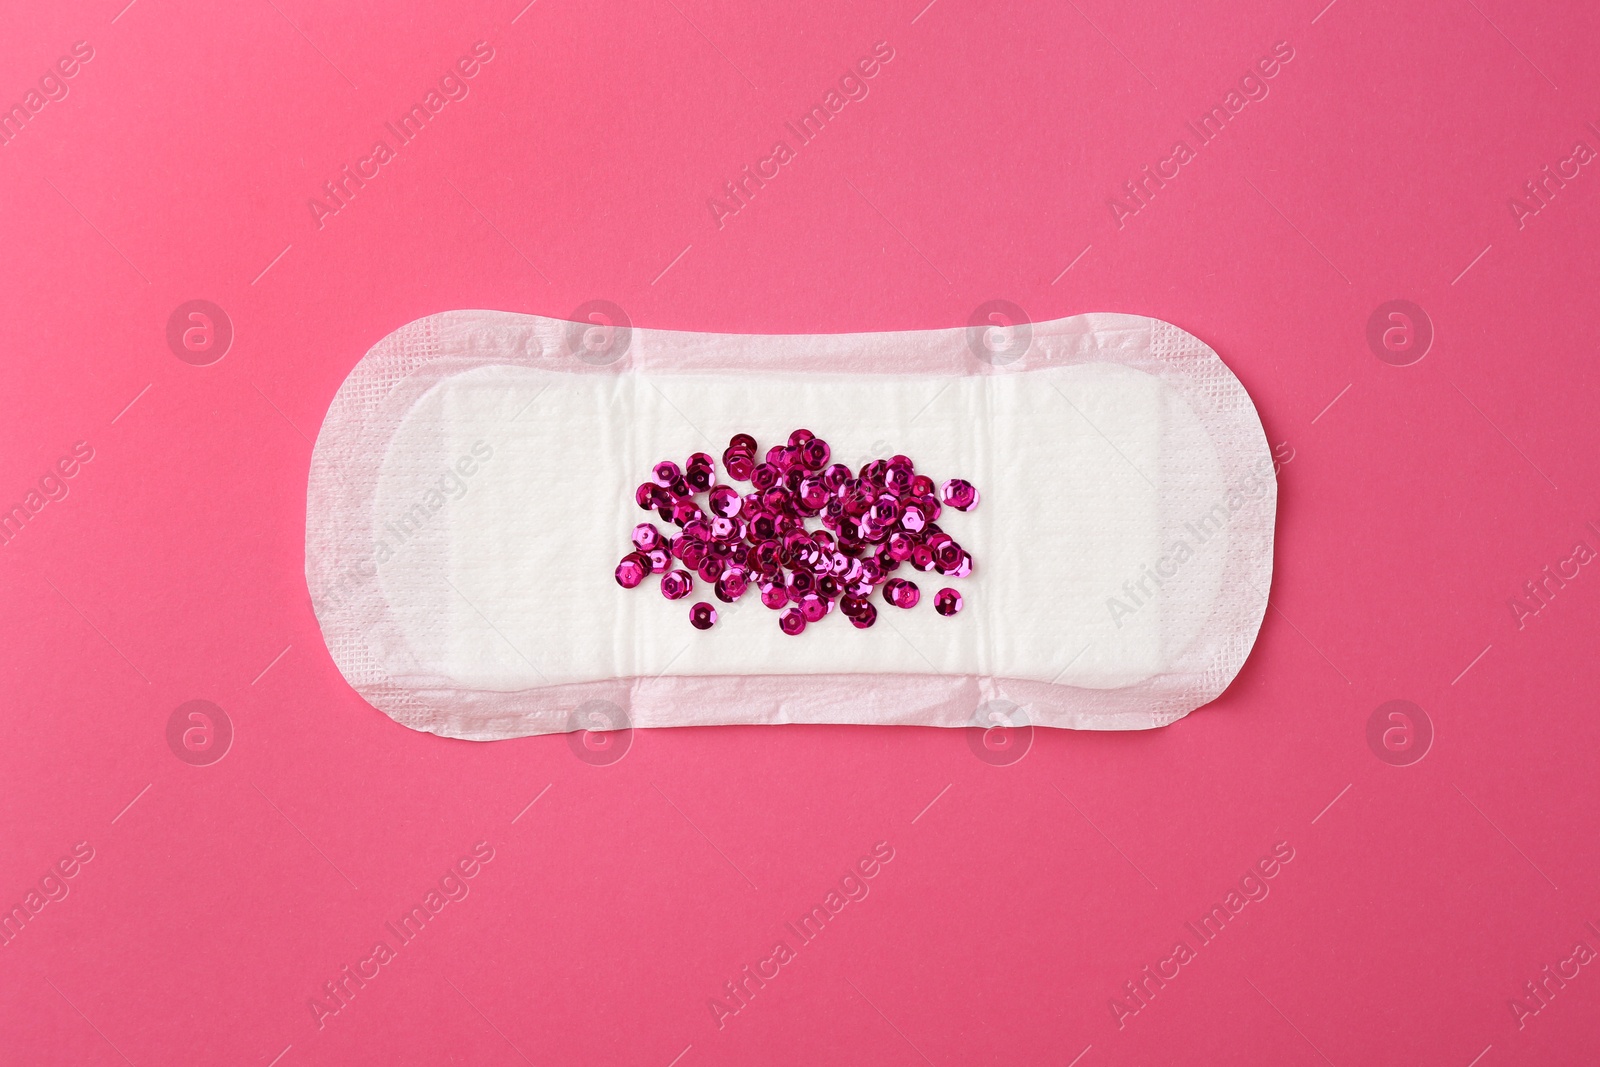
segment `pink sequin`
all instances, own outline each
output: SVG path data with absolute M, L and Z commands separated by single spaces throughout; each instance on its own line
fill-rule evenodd
M 799 609 L 807 622 L 818 622 L 827 614 L 827 610 L 821 597 L 814 593 L 808 593 L 801 597 L 798 603 Z
M 615 571 L 615 577 L 618 584 L 626 589 L 636 588 L 651 571 L 650 560 L 636 552 L 624 556 Z
M 884 590 L 885 599 L 894 606 L 904 609 L 914 608 L 920 599 L 920 592 L 917 586 L 911 580 L 897 579 L 890 579 L 885 583 Z
M 728 485 L 717 485 L 709 491 L 709 508 L 713 515 L 728 518 L 739 516 L 744 501 L 736 488 Z
M 944 483 L 941 490 L 941 496 L 945 504 L 959 511 L 966 512 L 977 506 L 979 499 L 978 490 L 967 481 L 960 479 L 951 479 Z
M 679 600 L 689 595 L 693 588 L 693 579 L 687 571 L 680 569 L 674 569 L 663 575 L 660 582 L 662 595 L 669 600 Z
M 727 569 L 716 581 L 714 591 L 717 598 L 725 602 L 730 603 L 737 601 L 748 588 L 748 578 L 742 569 L 735 567 Z
M 717 611 L 710 603 L 701 601 L 691 606 L 690 613 L 690 622 L 696 629 L 707 630 L 716 623 L 718 616 Z
M 689 489 L 697 493 L 707 491 L 713 486 L 715 475 L 715 465 L 711 455 L 704 453 L 696 453 L 690 456 L 684 471 L 684 479 Z
M 942 588 L 936 593 L 934 603 L 935 611 L 942 616 L 952 616 L 961 610 L 964 605 L 964 600 L 958 592 L 951 588 Z
M 682 475 L 682 471 L 676 463 L 669 460 L 665 460 L 656 464 L 653 470 L 653 475 L 655 482 L 658 486 L 667 487 L 672 486 Z

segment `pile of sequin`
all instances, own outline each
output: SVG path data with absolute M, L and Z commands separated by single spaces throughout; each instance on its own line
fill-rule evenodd
M 944 507 L 964 512 L 978 505 L 979 491 L 963 479 L 951 479 L 938 488 L 903 455 L 868 462 L 854 476 L 846 465 L 830 462 L 829 444 L 801 428 L 758 460 L 758 442 L 748 434 L 735 434 L 721 459 L 729 481 L 749 482 L 754 490 L 746 493 L 718 479 L 715 461 L 706 453 L 694 453 L 683 467 L 670 460 L 655 464 L 652 479 L 636 488 L 636 504 L 680 529 L 671 538 L 649 521 L 634 528 L 633 550 L 623 557 L 614 575 L 623 588 L 636 588 L 650 574 L 659 574 L 661 595 L 675 601 L 692 594 L 696 576 L 713 586 L 717 600 L 733 604 L 754 585 L 763 604 L 781 613 L 778 624 L 785 633 L 796 636 L 837 608 L 858 629 L 875 623 L 878 611 L 868 598 L 881 585 L 888 604 L 907 610 L 922 598 L 916 583 L 890 575 L 902 565 L 951 578 L 966 577 L 973 569 L 972 556 L 936 524 Z M 948 617 L 964 606 L 960 593 L 946 586 L 934 594 L 935 611 Z M 693 603 L 689 619 L 696 628 L 709 629 L 718 619 L 712 603 Z M 820 520 L 821 528 L 806 526 L 810 519 Z

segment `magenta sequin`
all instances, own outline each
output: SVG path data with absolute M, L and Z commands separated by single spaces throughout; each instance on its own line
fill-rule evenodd
M 715 465 L 711 455 L 704 453 L 694 453 L 689 459 L 684 471 L 683 477 L 689 489 L 696 493 L 709 491 L 715 482 Z
M 675 601 L 691 595 L 696 577 L 712 586 L 717 600 L 734 603 L 754 584 L 764 605 L 780 613 L 780 628 L 796 636 L 837 609 L 858 629 L 870 628 L 878 617 L 871 593 L 882 586 L 885 602 L 906 610 L 921 601 L 917 584 L 892 574 L 903 566 L 956 579 L 972 574 L 973 556 L 937 524 L 943 510 L 968 511 L 978 503 L 978 490 L 962 478 L 936 483 L 903 454 L 867 462 L 855 473 L 834 459 L 829 443 L 804 427 L 763 450 L 751 434 L 734 434 L 722 454 L 722 477 L 711 454 L 697 451 L 682 464 L 666 459 L 653 465 L 650 478 L 635 489 L 635 504 L 679 528 L 671 537 L 652 523 L 639 523 L 632 532 L 633 548 L 618 565 L 615 578 L 625 588 L 636 588 L 651 573 L 660 575 L 662 596 Z M 935 611 L 948 617 L 961 609 L 963 599 L 954 589 L 942 588 L 935 596 Z M 718 616 L 712 604 L 703 600 L 690 607 L 691 624 L 702 630 L 714 625 Z
M 744 594 L 748 587 L 748 582 L 745 572 L 739 568 L 730 568 L 724 572 L 720 578 L 716 579 L 714 593 L 718 599 L 728 603 L 735 602 Z
M 688 595 L 693 590 L 693 579 L 687 571 L 680 569 L 674 569 L 663 575 L 660 583 L 662 595 L 669 600 L 678 600 Z
M 653 477 L 656 484 L 662 487 L 670 487 L 682 476 L 682 472 L 677 464 L 669 460 L 665 460 L 656 464 L 653 469 Z
M 615 577 L 618 584 L 624 588 L 631 589 L 637 587 L 651 571 L 650 561 L 635 551 L 624 556 L 616 568 Z
M 920 592 L 917 586 L 911 580 L 897 579 L 890 579 L 885 583 L 884 590 L 885 599 L 894 606 L 904 609 L 914 608 L 920 599 Z
M 709 509 L 713 515 L 732 519 L 739 515 L 743 502 L 738 490 L 728 485 L 717 485 L 710 490 L 709 497 Z
M 952 479 L 945 482 L 941 489 L 941 496 L 945 504 L 957 510 L 966 512 L 978 505 L 979 498 L 978 490 L 967 481 L 960 479 Z
M 798 606 L 807 623 L 820 621 L 828 612 L 821 597 L 815 593 L 809 593 L 802 596 L 798 602 Z

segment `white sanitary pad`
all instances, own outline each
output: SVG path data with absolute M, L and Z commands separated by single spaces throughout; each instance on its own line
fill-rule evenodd
M 1276 490 L 1271 454 L 1249 395 L 1208 346 L 1172 325 L 1145 317 L 1095 314 L 1033 324 L 994 355 L 967 329 L 843 335 L 752 336 L 627 329 L 613 333 L 544 317 L 460 310 L 412 322 L 375 345 L 339 389 L 317 440 L 308 488 L 307 579 L 326 644 L 342 673 L 365 699 L 408 727 L 479 741 L 588 727 L 574 709 L 611 708 L 599 720 L 644 727 L 785 722 L 987 726 L 999 700 L 1015 720 L 1042 726 L 1129 730 L 1164 725 L 1220 694 L 1241 668 L 1261 624 L 1270 585 Z M 879 605 L 878 625 L 861 631 L 836 612 L 791 638 L 752 587 L 736 605 L 719 602 L 700 579 L 690 599 L 666 601 L 653 577 L 627 591 L 612 576 L 636 523 L 659 520 L 635 506 L 634 490 L 658 460 L 722 451 L 733 433 L 752 433 L 763 451 L 801 426 L 816 432 L 850 468 L 901 452 L 937 482 L 962 477 L 980 488 L 982 503 L 968 514 L 946 509 L 939 524 L 973 555 L 974 571 L 962 580 L 903 570 L 924 593 L 915 610 Z M 965 609 L 951 618 L 933 612 L 933 593 L 946 583 L 963 594 Z M 690 627 L 688 605 L 705 598 L 721 615 L 710 631 Z

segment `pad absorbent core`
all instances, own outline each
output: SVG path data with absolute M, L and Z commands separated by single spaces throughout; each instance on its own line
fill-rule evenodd
M 1096 313 L 1012 328 L 998 345 L 969 329 L 821 335 L 735 335 L 617 327 L 490 311 L 452 311 L 409 323 L 373 346 L 336 393 L 315 445 L 308 485 L 306 575 L 316 614 L 334 663 L 364 699 L 409 728 L 482 741 L 605 725 L 641 727 L 776 723 L 992 726 L 1003 707 L 1007 725 L 1133 730 L 1165 725 L 1218 696 L 1241 669 L 1263 620 L 1271 577 L 1276 495 L 1274 463 L 1257 412 L 1239 380 L 1201 340 L 1159 319 Z M 901 452 L 938 481 L 960 477 L 981 489 L 981 506 L 939 520 L 977 562 L 957 584 L 965 608 L 949 618 L 932 611 L 933 574 L 917 611 L 879 605 L 878 625 L 861 630 L 833 616 L 793 637 L 751 589 L 704 631 L 688 626 L 688 601 L 619 586 L 613 574 L 635 524 L 656 518 L 635 505 L 635 489 L 658 461 L 702 451 L 719 457 L 733 433 L 753 434 L 763 451 L 800 426 L 815 431 L 850 468 Z

